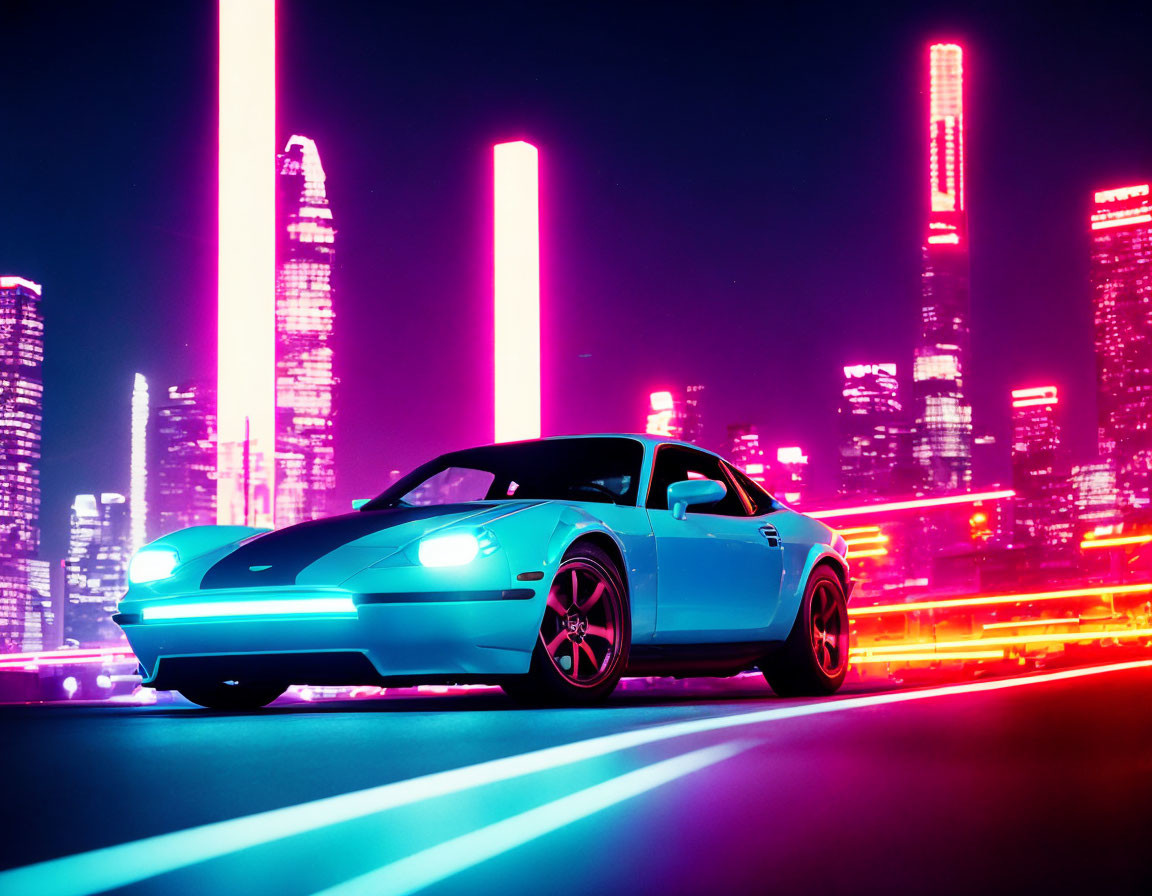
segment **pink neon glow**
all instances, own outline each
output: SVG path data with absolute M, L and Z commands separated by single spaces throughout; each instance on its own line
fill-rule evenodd
M 931 194 L 931 208 L 933 212 L 959 212 L 964 210 L 963 85 L 962 48 L 955 44 L 933 44 L 930 49 L 930 119 L 929 150 Z
M 1150 188 L 1150 184 L 1142 184 L 1094 192 L 1094 198 L 1095 202 L 1100 203 L 1122 201 L 1126 199 L 1149 195 Z
M 1101 220 L 1094 220 L 1091 225 L 1092 230 L 1098 230 L 1152 222 L 1152 213 L 1144 213 L 1141 209 L 1126 213 L 1111 213 L 1108 218 Z
M 22 286 L 39 296 L 43 293 L 41 285 L 25 278 L 18 276 L 5 275 L 0 277 L 0 288 L 14 288 Z
M 275 0 L 219 0 L 218 382 L 217 517 L 220 524 L 272 525 L 275 433 L 275 105 Z
M 808 516 L 819 519 L 938 507 L 1004 499 L 1015 496 L 1014 490 L 1007 489 L 930 498 L 918 499 L 807 512 Z
M 927 240 L 930 244 L 959 244 L 959 235 L 955 233 L 948 233 L 950 234 L 930 235 Z
M 537 438 L 541 435 L 539 191 L 538 150 L 528 142 L 516 141 L 494 146 L 494 218 L 495 442 Z
M 672 393 L 669 391 L 657 391 L 650 394 L 650 406 L 652 411 L 669 411 L 673 410 L 674 405 Z
M 1012 407 L 1016 408 L 1043 405 L 1054 405 L 1058 403 L 1058 391 L 1056 385 L 1030 388 L 1018 389 L 1011 391 Z

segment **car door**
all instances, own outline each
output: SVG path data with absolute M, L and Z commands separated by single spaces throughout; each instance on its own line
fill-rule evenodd
M 718 457 L 683 445 L 665 444 L 657 448 L 645 506 L 656 541 L 657 563 L 657 603 L 656 640 L 668 643 L 704 643 L 724 641 L 753 641 L 764 635 L 774 615 L 782 573 L 782 553 L 779 538 L 765 515 L 753 517 L 754 508 Z M 724 483 L 729 492 L 715 504 L 689 507 L 685 520 L 676 520 L 667 506 L 667 488 L 672 482 L 695 478 L 715 479 Z

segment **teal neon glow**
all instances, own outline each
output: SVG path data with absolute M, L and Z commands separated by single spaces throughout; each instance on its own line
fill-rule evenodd
M 421 564 L 427 567 L 443 567 L 464 565 L 473 561 L 479 554 L 481 546 L 478 537 L 469 533 L 452 533 L 423 539 L 418 545 L 418 557 Z
M 151 547 L 137 551 L 133 556 L 129 564 L 128 577 L 130 583 L 139 584 L 162 580 L 171 577 L 177 569 L 179 562 L 179 555 L 173 548 Z
M 1152 667 L 1152 660 L 1142 660 L 1014 678 L 792 705 L 728 716 L 693 720 L 607 735 L 459 768 L 129 842 L 0 872 L 0 895 L 34 893 L 38 896 L 91 896 L 253 847 L 430 799 L 453 794 L 649 744 L 695 734 L 889 704 L 1017 688 L 1128 670 Z
M 488 860 L 617 804 L 719 762 L 753 746 L 755 742 L 743 741 L 708 747 L 649 765 L 436 845 L 320 892 L 314 896 L 401 896 L 419 891 Z
M 349 613 L 354 614 L 357 608 L 350 597 L 333 597 L 327 598 L 278 599 L 208 602 L 147 606 L 142 609 L 143 621 L 194 619 L 224 617 L 258 616 L 311 615 Z

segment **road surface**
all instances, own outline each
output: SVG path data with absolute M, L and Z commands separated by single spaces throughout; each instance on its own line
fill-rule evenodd
M 254 713 L 222 714 L 178 704 L 141 707 L 104 704 L 0 707 L 5 832 L 0 846 L 0 893 L 90 893 L 119 888 L 128 893 L 441 893 L 445 894 L 806 893 L 1139 892 L 1152 877 L 1152 661 L 933 687 L 851 691 L 825 701 L 777 699 L 751 681 L 727 690 L 697 684 L 625 691 L 595 710 L 523 710 L 493 692 L 285 705 Z

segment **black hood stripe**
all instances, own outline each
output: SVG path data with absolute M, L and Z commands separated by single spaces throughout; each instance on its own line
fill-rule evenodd
M 434 518 L 443 515 L 477 512 L 495 506 L 490 504 L 451 504 L 431 506 L 395 508 L 376 511 L 362 511 L 302 523 L 265 534 L 241 546 L 211 567 L 201 581 L 201 589 L 237 588 L 294 585 L 298 574 L 305 568 L 337 548 L 376 532 L 417 520 Z

